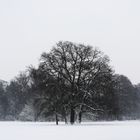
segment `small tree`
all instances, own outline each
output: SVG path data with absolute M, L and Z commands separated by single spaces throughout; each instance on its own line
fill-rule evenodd
M 129 118 L 134 118 L 135 111 L 136 113 L 138 110 L 137 106 L 139 101 L 138 102 L 139 98 L 137 95 L 137 93 L 134 87 L 131 82 L 126 76 L 122 75 L 115 75 L 114 79 L 116 83 L 116 84 L 114 88 L 115 94 L 115 98 L 117 102 L 116 102 L 118 110 L 117 108 L 117 111 L 118 119 L 123 119 L 124 117 Z
M 18 76 L 10 82 L 10 83 L 7 87 L 6 89 L 8 101 L 10 105 L 10 109 L 9 111 L 10 115 L 11 115 L 15 118 L 13 119 L 18 119 L 18 116 L 20 112 L 21 112 L 24 107 L 24 106 L 26 103 L 26 102 L 30 95 L 28 94 L 30 94 L 29 89 L 30 89 L 29 84 L 29 78 L 27 74 L 25 73 L 20 73 L 19 76 Z
M 5 90 L 7 86 L 8 83 L 4 81 L 1 80 L 0 83 L 0 119 L 3 120 L 5 119 L 7 114 L 8 114 L 9 105 L 8 100 L 6 93 L 6 90 Z

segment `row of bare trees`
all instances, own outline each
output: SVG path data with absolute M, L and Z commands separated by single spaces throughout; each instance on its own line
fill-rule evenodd
M 67 42 L 60 42 L 53 47 L 49 53 L 42 53 L 38 68 L 30 67 L 29 68 L 27 73 L 22 73 L 8 84 L 3 91 L 7 101 L 7 116 L 14 116 L 15 119 L 20 119 L 21 114 L 25 121 L 31 114 L 35 121 L 40 120 L 40 116 L 49 119 L 53 118 L 56 120 L 56 124 L 58 124 L 59 120 L 64 121 L 67 123 L 69 122 L 73 124 L 77 121 L 81 122 L 82 118 L 87 120 L 87 116 L 93 119 L 102 119 L 106 120 L 123 119 L 124 117 L 128 119 L 132 119 L 140 117 L 138 110 L 140 109 L 140 89 L 138 85 L 136 86 L 132 85 L 128 78 L 124 76 L 115 74 L 110 65 L 108 56 L 104 55 L 99 49 L 92 47 L 88 45 L 78 44 L 65 41 Z

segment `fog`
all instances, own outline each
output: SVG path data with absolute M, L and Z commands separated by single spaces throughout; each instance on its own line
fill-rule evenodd
M 40 56 L 43 51 L 49 51 L 54 44 L 61 40 L 68 41 L 72 41 L 78 43 L 90 44 L 95 47 L 99 47 L 103 52 L 109 56 L 111 60 L 111 64 L 117 73 L 126 75 L 131 81 L 135 84 L 140 82 L 140 78 L 139 74 L 140 68 L 139 62 L 140 58 L 139 51 L 140 53 L 140 25 L 140 8 L 139 10 L 140 1 L 136 0 L 117 0 L 119 1 L 105 0 L 107 1 L 101 0 L 96 1 L 94 0 L 23 0 L 0 0 L 0 66 L 1 64 L 0 73 L 0 79 L 9 80 L 18 74 L 18 72 L 24 70 L 31 64 L 37 66 Z

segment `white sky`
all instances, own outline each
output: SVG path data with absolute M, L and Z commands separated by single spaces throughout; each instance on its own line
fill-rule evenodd
M 111 60 L 111 64 L 114 68 L 117 73 L 123 74 L 127 76 L 134 84 L 140 82 L 140 66 L 139 62 L 140 58 L 140 7 L 140 0 L 0 0 L 0 79 L 7 80 L 11 79 L 18 74 L 18 72 L 26 69 L 30 64 L 37 65 L 40 55 L 44 51 L 49 51 L 52 46 L 57 42 L 61 40 L 67 41 L 71 41 L 79 43 L 83 43 L 98 47 L 103 51 L 109 56 Z

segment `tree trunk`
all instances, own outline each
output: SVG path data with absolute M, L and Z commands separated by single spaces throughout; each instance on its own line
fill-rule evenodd
M 80 111 L 79 114 L 78 118 L 79 116 L 78 120 L 79 118 L 79 123 L 83 122 L 82 121 L 82 111 Z
M 64 117 L 65 123 L 65 124 L 69 124 L 68 123 L 66 116 Z
M 58 125 L 58 120 L 59 122 L 58 117 L 58 116 L 59 115 L 55 114 L 56 121 L 56 125 Z
M 75 111 L 73 106 L 71 106 L 70 119 L 70 123 L 73 124 L 74 124 L 75 120 Z
M 64 109 L 63 116 L 65 123 L 66 125 L 68 123 L 67 118 L 66 112 L 66 108 L 64 106 L 63 111 Z

